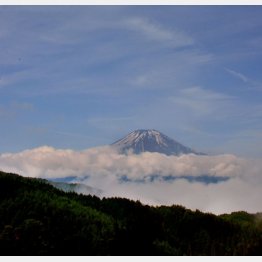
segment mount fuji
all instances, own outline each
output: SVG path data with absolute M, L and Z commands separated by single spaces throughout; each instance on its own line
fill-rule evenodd
M 141 130 L 136 130 L 130 133 L 126 136 L 110 145 L 114 147 L 121 153 L 126 153 L 130 151 L 135 154 L 139 154 L 143 152 L 156 152 L 161 153 L 167 155 L 172 155 L 191 154 L 189 153 L 200 155 L 204 155 L 203 153 L 197 152 L 190 148 L 183 145 L 171 138 L 156 130 L 152 129 L 139 129 Z

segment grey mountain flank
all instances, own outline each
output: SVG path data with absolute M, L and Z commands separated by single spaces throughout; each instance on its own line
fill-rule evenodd
M 152 129 L 139 129 L 141 130 L 136 130 L 130 133 L 123 138 L 110 145 L 115 147 L 119 152 L 123 154 L 130 152 L 135 154 L 139 154 L 145 152 L 155 152 L 167 155 L 176 155 L 189 154 L 206 155 L 203 153 L 194 151 L 194 150 L 186 146 L 185 146 L 171 138 L 156 130 Z

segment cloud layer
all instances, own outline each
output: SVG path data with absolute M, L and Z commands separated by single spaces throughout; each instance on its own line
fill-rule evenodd
M 162 154 L 145 152 L 139 155 L 130 154 L 126 155 L 120 155 L 109 146 L 93 148 L 81 151 L 65 150 L 45 146 L 16 153 L 0 154 L 0 170 L 17 173 L 23 176 L 38 177 L 49 179 L 75 176 L 74 182 L 79 182 L 102 190 L 102 196 L 118 196 L 141 200 L 142 202 L 155 205 L 166 204 L 181 204 L 193 209 L 197 208 L 206 211 L 217 213 L 230 212 L 236 210 L 246 210 L 250 212 L 262 211 L 262 205 L 260 199 L 262 189 L 258 186 L 262 181 L 261 173 L 262 165 L 258 160 L 240 158 L 234 155 L 199 156 L 195 155 L 167 156 Z M 228 178 L 217 182 L 208 184 L 186 179 L 188 177 L 196 177 L 207 176 L 213 178 Z M 157 178 L 152 180 L 153 176 Z

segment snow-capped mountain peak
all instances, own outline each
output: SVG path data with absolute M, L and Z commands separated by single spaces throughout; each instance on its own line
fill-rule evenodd
M 172 139 L 158 131 L 153 129 L 140 129 L 132 132 L 128 134 L 128 135 L 112 144 L 116 148 L 118 149 L 120 153 L 125 153 L 131 151 L 136 154 L 144 152 L 155 152 L 162 153 L 168 155 L 176 155 L 192 153 L 197 154 L 202 154 L 196 152 L 188 147 L 185 146 Z

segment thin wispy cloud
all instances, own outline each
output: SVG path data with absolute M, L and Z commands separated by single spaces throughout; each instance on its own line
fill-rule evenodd
M 236 78 L 241 80 L 241 81 L 247 85 L 246 90 L 251 91 L 262 91 L 262 83 L 259 81 L 252 79 L 241 73 L 227 68 L 225 68 L 225 70 Z
M 179 91 L 178 95 L 168 98 L 176 104 L 192 111 L 194 113 L 192 114 L 201 115 L 213 114 L 213 113 L 223 107 L 224 104 L 229 102 L 234 98 L 223 94 L 205 89 L 201 87 L 195 86 L 197 87 L 192 87 L 183 89 Z
M 154 23 L 142 18 L 138 17 L 133 17 L 135 18 L 130 18 L 125 21 L 124 22 L 129 29 L 132 30 L 140 32 L 142 36 L 146 37 L 151 40 L 161 41 L 162 42 L 167 43 L 173 46 L 174 47 L 180 47 L 192 45 L 194 44 L 194 41 L 192 37 L 176 30 L 167 29 L 158 24 Z
M 225 69 L 226 71 L 235 77 L 241 80 L 246 83 L 250 81 L 249 80 L 248 77 L 243 74 L 239 72 L 237 72 L 233 70 L 226 68 Z

